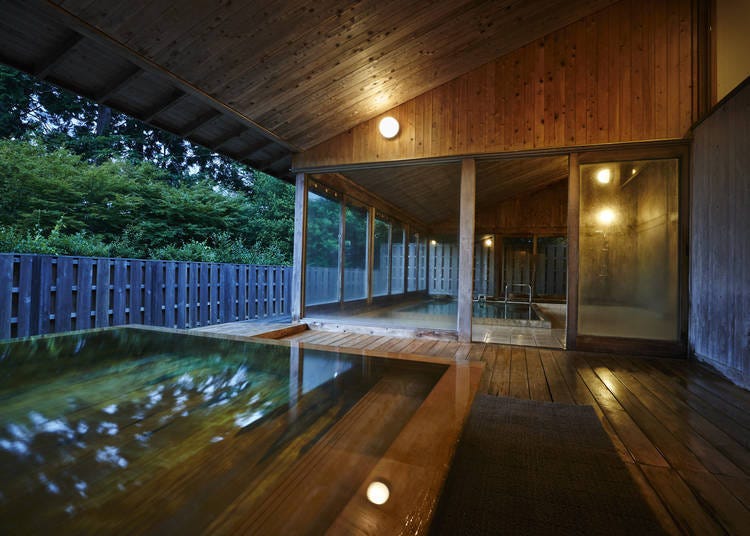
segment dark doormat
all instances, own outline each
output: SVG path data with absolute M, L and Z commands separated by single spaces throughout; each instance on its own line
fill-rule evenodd
M 539 402 L 483 395 L 478 395 L 475 401 L 458 447 L 431 529 L 432 535 L 567 534 L 663 534 L 663 530 L 643 498 L 591 407 Z

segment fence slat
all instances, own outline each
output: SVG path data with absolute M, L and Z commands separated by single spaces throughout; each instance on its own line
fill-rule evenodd
M 109 325 L 109 259 L 97 259 L 96 264 L 97 271 L 96 274 L 96 306 L 95 327 L 104 327 Z
M 165 326 L 164 315 L 165 269 L 163 261 L 156 261 L 153 263 L 152 296 L 152 325 L 161 326 Z
M 200 263 L 200 303 L 199 307 L 200 317 L 200 326 L 207 326 L 209 322 L 209 263 Z
M 127 287 L 128 283 L 127 278 L 127 270 L 128 262 L 124 259 L 114 259 L 113 303 L 112 306 L 112 325 L 118 326 L 126 323 L 126 303 Z
M 176 324 L 178 328 L 186 328 L 186 305 L 187 299 L 188 279 L 187 275 L 188 263 L 184 262 L 177 263 L 177 295 Z
M 80 258 L 78 264 L 76 310 L 76 329 L 87 329 L 91 327 L 92 297 L 92 279 L 94 260 L 90 258 Z
M 69 331 L 71 328 L 71 317 L 73 310 L 73 259 L 68 257 L 57 257 L 57 275 L 55 283 L 55 332 Z
M 14 267 L 14 255 L 0 255 L 0 338 L 6 339 L 11 337 L 12 298 L 13 296 L 12 288 Z
M 32 314 L 32 301 L 34 297 L 35 288 L 36 284 L 32 277 L 33 273 L 35 256 L 27 255 L 19 255 L 19 275 L 18 308 L 17 318 L 18 319 L 16 336 L 21 337 L 29 336 L 36 333 L 34 321 L 35 317 Z
M 50 317 L 52 304 L 51 295 L 51 287 L 53 267 L 53 257 L 44 255 L 40 259 L 40 274 L 39 279 L 40 283 L 39 290 L 39 327 L 36 333 L 45 334 L 52 332 L 51 318 Z
M 247 305 L 247 277 L 248 267 L 245 265 L 238 265 L 238 275 L 237 298 L 238 320 L 245 320 L 248 318 Z
M 142 308 L 144 301 L 143 295 L 144 291 L 145 263 L 141 260 L 130 260 L 130 289 L 129 312 L 129 324 L 140 324 L 145 323 L 143 316 Z
M 193 327 L 197 326 L 197 316 L 199 299 L 198 296 L 198 281 L 199 263 L 188 263 L 189 274 L 188 311 L 188 327 Z
M 164 263 L 165 267 L 165 276 L 164 307 L 164 326 L 172 328 L 175 327 L 175 308 L 176 304 L 175 285 L 175 281 L 176 263 L 173 261 L 168 261 Z
M 248 274 L 248 319 L 256 319 L 258 310 L 257 305 L 257 266 L 250 266 Z

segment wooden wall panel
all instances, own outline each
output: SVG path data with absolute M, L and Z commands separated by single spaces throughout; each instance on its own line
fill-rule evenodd
M 304 169 L 342 164 L 515 151 L 661 139 L 678 139 L 684 137 L 696 119 L 693 88 L 695 79 L 693 60 L 694 25 L 690 0 L 624 0 L 534 42 L 394 108 L 385 115 L 392 115 L 400 121 L 403 130 L 394 140 L 384 140 L 377 132 L 379 116 L 296 156 L 293 166 Z
M 747 79 L 741 88 L 697 127 L 694 134 L 693 167 L 691 182 L 690 285 L 691 305 L 689 319 L 689 339 L 692 352 L 700 360 L 710 364 L 744 387 L 750 388 L 750 233 L 747 226 L 750 218 L 750 79 Z

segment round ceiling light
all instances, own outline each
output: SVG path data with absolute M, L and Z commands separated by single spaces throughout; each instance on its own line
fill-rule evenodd
M 388 501 L 390 493 L 388 486 L 384 483 L 379 481 L 373 481 L 368 487 L 366 493 L 368 500 L 374 504 L 381 505 Z
M 399 130 L 399 123 L 394 117 L 388 116 L 380 120 L 379 126 L 379 131 L 382 136 L 388 139 L 394 138 L 398 134 Z

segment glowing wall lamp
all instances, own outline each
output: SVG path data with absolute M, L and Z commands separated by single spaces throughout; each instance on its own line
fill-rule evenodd
M 492 245 L 492 240 L 491 238 L 487 238 L 486 240 L 485 238 L 484 245 L 487 247 L 491 247 Z
M 611 179 L 611 172 L 609 168 L 602 168 L 597 172 L 596 177 L 597 181 L 602 184 L 608 184 Z
M 609 208 L 604 208 L 598 212 L 597 217 L 598 222 L 604 226 L 608 226 L 612 224 L 615 220 L 616 216 L 613 210 Z
M 387 139 L 391 139 L 395 137 L 398 133 L 400 127 L 398 121 L 394 117 L 388 116 L 381 119 L 378 127 L 380 134 Z

